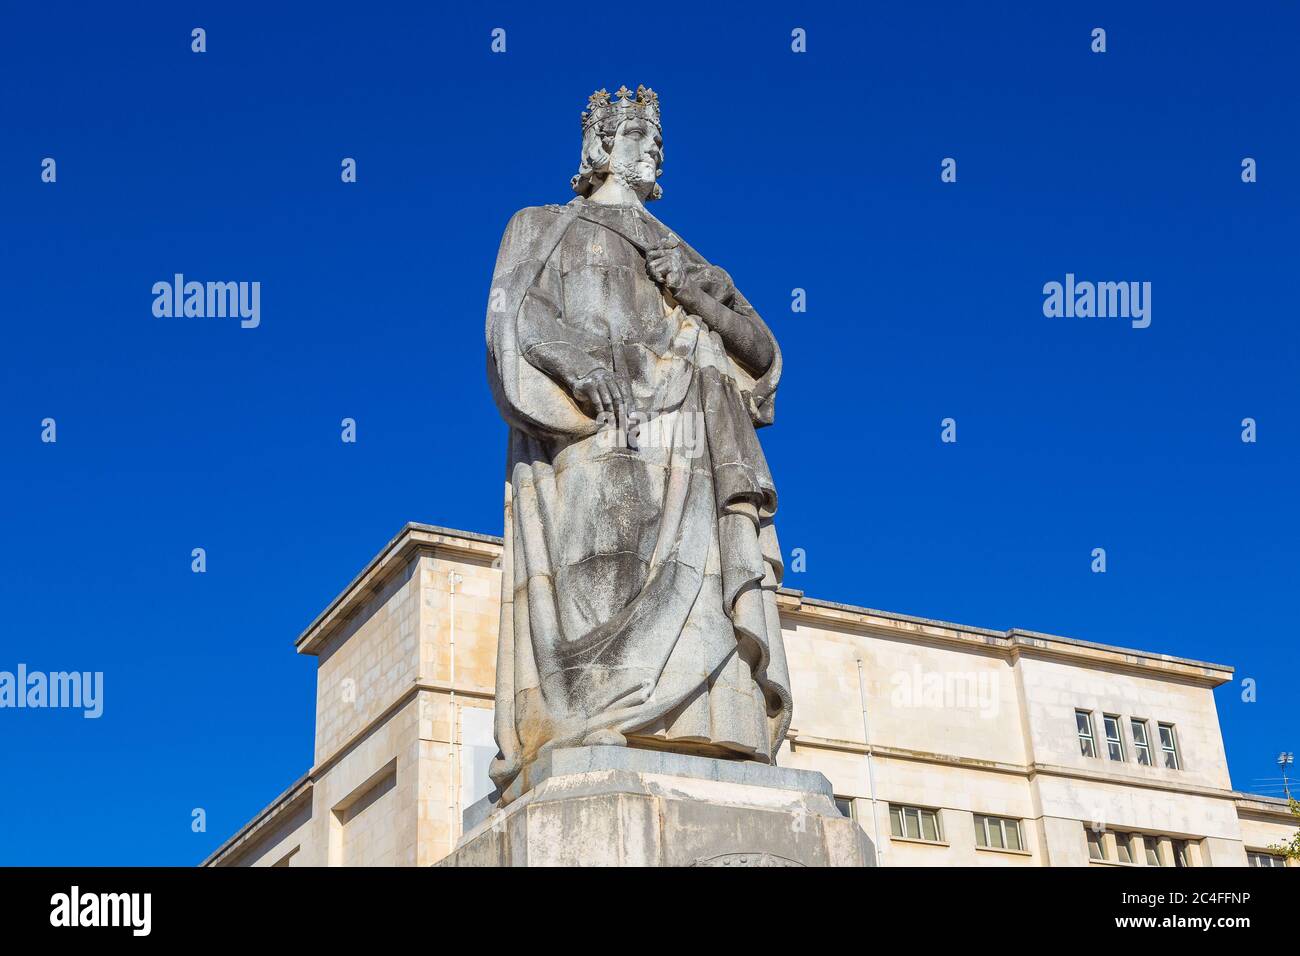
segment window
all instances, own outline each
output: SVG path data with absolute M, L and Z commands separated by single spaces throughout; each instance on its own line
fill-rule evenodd
M 1106 850 L 1102 831 L 1089 826 L 1085 824 L 1085 831 L 1087 842 L 1089 859 L 1094 860 L 1103 861 L 1107 859 Z
M 1148 836 L 1143 839 L 1145 850 L 1145 854 L 1147 865 L 1159 867 L 1163 865 L 1158 852 L 1158 838 L 1153 836 Z
M 1097 757 L 1097 751 L 1095 746 L 1091 713 L 1086 711 L 1076 711 L 1076 724 L 1082 755 L 1088 757 Z
M 1151 750 L 1148 738 L 1148 729 L 1146 721 L 1138 718 L 1131 718 L 1131 725 L 1132 735 L 1138 764 L 1145 766 L 1152 766 Z
M 1276 867 L 1284 867 L 1286 864 L 1284 857 L 1275 854 L 1257 851 L 1247 851 L 1249 867 L 1263 867 L 1267 868 Z
M 1174 728 L 1172 724 L 1159 723 L 1158 727 L 1159 737 L 1165 768 L 1180 770 L 1180 764 Z
M 1007 849 L 1020 851 L 1024 849 L 1019 820 L 1015 819 L 995 817 L 976 814 L 974 817 L 977 846 L 995 849 Z
M 1160 867 L 1172 865 L 1177 868 L 1190 868 L 1198 865 L 1192 851 L 1192 844 L 1200 841 L 1150 834 L 1138 834 L 1129 832 L 1113 831 L 1118 863 L 1134 866 L 1143 862 L 1149 866 Z M 1162 848 L 1162 844 L 1168 844 L 1168 849 Z
M 938 842 L 942 842 L 942 834 L 936 810 L 905 806 L 891 805 L 890 810 L 891 836 L 900 838 Z
M 851 819 L 855 819 L 853 804 L 852 798 L 836 796 L 835 799 L 836 806 L 842 816 Z
M 1190 868 L 1198 865 L 1192 851 L 1192 844 L 1200 841 L 1150 834 L 1139 835 L 1131 832 L 1113 831 L 1117 860 L 1120 864 L 1135 865 L 1145 862 L 1148 866 L 1160 867 L 1172 865 L 1177 868 Z M 1092 851 L 1090 835 L 1090 858 L 1106 860 L 1105 855 L 1097 856 Z M 1162 849 L 1162 844 L 1168 844 L 1168 849 Z M 1103 847 L 1099 852 L 1106 853 Z
M 1121 731 L 1120 717 L 1112 715 L 1103 715 L 1103 723 L 1109 760 L 1124 761 L 1125 757 Z
M 1133 835 L 1129 833 L 1119 832 L 1115 832 L 1118 862 L 1126 864 L 1135 864 L 1137 861 L 1134 856 Z

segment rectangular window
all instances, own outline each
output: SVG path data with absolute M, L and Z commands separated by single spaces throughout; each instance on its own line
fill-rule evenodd
M 1024 849 L 1019 820 L 974 814 L 977 845 L 985 848 L 1019 850 Z
M 1160 723 L 1158 727 L 1160 745 L 1163 755 L 1164 767 L 1171 769 L 1180 770 L 1180 764 L 1174 726 L 1170 724 Z
M 1134 857 L 1133 838 L 1132 834 L 1120 832 L 1116 832 L 1115 835 L 1118 861 L 1127 864 L 1132 864 L 1136 862 Z
M 1109 715 L 1103 715 L 1103 724 L 1106 740 L 1108 756 L 1110 760 L 1123 762 L 1125 758 L 1121 730 L 1121 724 L 1119 716 Z
M 1085 824 L 1085 831 L 1087 840 L 1088 852 L 1090 860 L 1096 860 L 1103 861 L 1107 859 L 1105 845 L 1102 831 L 1093 828 Z
M 1285 866 L 1285 859 L 1278 855 L 1269 853 L 1254 851 L 1248 851 L 1248 862 L 1250 867 L 1263 867 L 1268 868 Z
M 1148 730 L 1146 721 L 1138 718 L 1131 718 L 1131 725 L 1132 734 L 1138 763 L 1144 766 L 1152 766 L 1152 759 L 1150 745 L 1148 738 Z
M 1174 862 L 1175 868 L 1186 868 L 1191 866 L 1190 855 L 1187 842 L 1183 840 L 1173 840 L 1172 845 Z
M 852 799 L 838 796 L 835 799 L 836 806 L 842 816 L 851 819 L 855 819 Z
M 1092 716 L 1090 712 L 1077 710 L 1076 715 L 1077 731 L 1082 755 L 1088 757 L 1097 757 L 1093 731 Z
M 890 811 L 891 834 L 895 837 L 936 842 L 942 842 L 942 834 L 936 810 L 906 806 L 891 805 Z

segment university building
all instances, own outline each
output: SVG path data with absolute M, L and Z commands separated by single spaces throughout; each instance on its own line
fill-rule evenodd
M 821 772 L 832 782 L 841 811 L 855 819 L 873 842 L 883 866 L 1218 866 L 1283 865 L 1267 848 L 1288 839 L 1296 827 L 1284 801 L 1233 791 L 1212 690 L 1232 679 L 1231 667 L 1028 631 L 996 631 L 838 604 L 783 588 L 778 598 L 795 703 L 794 720 L 777 763 Z M 496 751 L 492 723 L 500 579 L 500 538 L 412 523 L 393 539 L 296 640 L 297 651 L 318 661 L 314 759 L 310 770 L 203 861 L 206 866 L 429 866 L 447 855 L 461 834 L 463 810 L 492 790 L 486 771 Z

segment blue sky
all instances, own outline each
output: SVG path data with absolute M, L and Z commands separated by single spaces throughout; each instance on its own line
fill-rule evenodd
M 781 495 L 781 542 L 807 550 L 808 570 L 786 581 L 814 596 L 989 627 L 1021 627 L 1232 664 L 1259 685 L 1252 704 L 1231 684 L 1216 694 L 1235 786 L 1275 775 L 1274 754 L 1300 745 L 1295 713 L 1297 520 L 1296 271 L 1300 160 L 1294 91 L 1295 4 L 1270 0 L 1249 9 L 1083 4 L 902 4 L 855 11 L 797 4 L 660 4 L 570 15 L 502 4 L 314 6 L 297 13 L 266 4 L 11 5 L 0 33 L 0 291 L 6 340 L 0 389 L 0 667 L 105 672 L 105 715 L 94 722 L 67 711 L 0 711 L 0 863 L 194 864 L 310 766 L 315 662 L 293 654 L 292 639 L 408 519 L 497 534 L 505 433 L 484 384 L 482 324 L 492 265 L 504 222 L 522 205 L 567 201 L 579 147 L 578 114 L 593 88 L 646 83 L 661 93 L 667 157 L 658 215 L 729 272 L 781 339 L 786 365 L 776 424 L 763 439 Z M 153 317 L 151 286 L 179 271 L 192 279 L 261 281 L 261 323 Z M 1070 272 L 1082 279 L 1152 282 L 1152 323 L 1043 317 L 1042 285 Z M 341 158 L 357 158 L 358 183 L 340 183 Z M 1108 29 L 1108 53 L 1089 52 L 1094 26 Z M 207 29 L 208 53 L 190 53 L 192 27 Z M 340 442 L 341 418 L 357 419 L 358 443 Z M 957 444 L 939 442 L 942 418 L 957 419 Z M 794 26 L 808 30 L 808 53 L 789 51 Z M 190 573 L 193 547 L 207 549 L 208 573 Z M 958 182 L 940 183 L 942 158 L 958 160 Z M 507 53 L 489 52 L 492 28 L 507 29 Z M 39 441 L 43 418 L 57 419 L 57 444 Z M 1239 440 L 1244 416 L 1258 420 L 1258 442 Z M 1258 160 L 1258 183 L 1240 182 L 1245 156 Z M 42 158 L 57 159 L 57 183 L 40 182 Z M 792 288 L 807 289 L 807 313 L 790 312 Z M 193 807 L 207 809 L 207 833 L 190 832 Z M 1089 570 L 1094 547 L 1107 549 L 1107 574 Z

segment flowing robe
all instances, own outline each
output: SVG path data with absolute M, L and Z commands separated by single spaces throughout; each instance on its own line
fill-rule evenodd
M 509 425 L 495 725 L 499 753 L 489 772 L 501 792 L 547 749 L 626 737 L 630 745 L 772 762 L 790 724 L 791 694 L 775 599 L 783 569 L 773 521 L 777 495 L 754 429 L 771 422 L 781 359 L 773 336 L 726 276 L 683 243 L 690 281 L 677 295 L 707 311 L 727 308 L 770 344 L 768 369 L 748 370 L 728 353 L 721 336 L 662 290 L 647 273 L 644 251 L 670 234 L 660 222 L 639 206 L 606 206 L 578 198 L 566 206 L 531 207 L 516 213 L 505 230 L 494 276 L 487 320 L 488 375 L 499 409 Z M 566 386 L 602 366 L 629 381 L 642 424 L 634 442 L 623 441 L 617 424 L 584 415 Z

